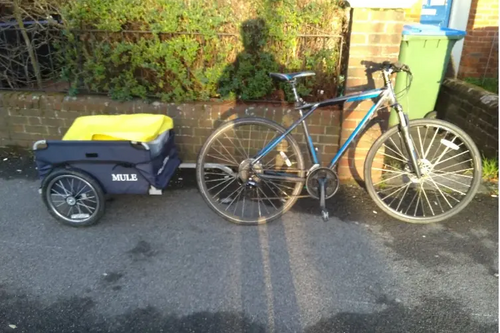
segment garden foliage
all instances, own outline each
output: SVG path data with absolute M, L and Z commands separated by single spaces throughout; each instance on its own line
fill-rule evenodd
M 68 42 L 60 46 L 64 51 L 62 78 L 71 82 L 73 94 L 83 90 L 107 93 L 115 99 L 123 100 L 135 97 L 147 98 L 153 96 L 166 101 L 181 101 L 208 100 L 214 98 L 251 100 L 276 99 L 277 84 L 266 73 L 274 71 L 314 70 L 318 75 L 312 79 L 301 80 L 300 91 L 311 98 L 318 95 L 318 90 L 323 90 L 322 99 L 337 92 L 341 36 L 345 26 L 343 5 L 338 0 L 75 0 L 66 3 L 62 17 Z M 320 37 L 316 35 L 335 35 L 335 37 Z

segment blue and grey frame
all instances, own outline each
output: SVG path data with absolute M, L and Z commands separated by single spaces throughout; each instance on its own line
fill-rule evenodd
M 309 153 L 314 164 L 321 164 L 315 149 L 305 121 L 311 114 L 319 108 L 340 104 L 346 102 L 354 102 L 366 100 L 375 100 L 373 106 L 368 110 L 366 114 L 352 133 L 338 151 L 332 159 L 329 165 L 330 170 L 334 167 L 354 139 L 363 129 L 376 111 L 390 96 L 390 88 L 384 87 L 385 88 L 374 89 L 351 95 L 339 97 L 312 104 L 305 104 L 297 107 L 301 117 L 295 122 L 281 135 L 275 138 L 260 151 L 255 157 L 252 164 L 256 163 L 269 153 L 274 148 L 301 123 L 303 124 L 304 132 L 307 139 Z

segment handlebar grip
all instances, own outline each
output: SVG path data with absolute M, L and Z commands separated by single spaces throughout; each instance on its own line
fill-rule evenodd
M 385 68 L 389 68 L 393 70 L 393 71 L 397 73 L 402 71 L 411 74 L 411 71 L 409 66 L 398 61 L 394 63 L 392 63 L 388 61 L 384 61 L 382 64 L 382 67 Z

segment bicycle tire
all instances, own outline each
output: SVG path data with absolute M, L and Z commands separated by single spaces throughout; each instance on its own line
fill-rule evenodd
M 399 126 L 394 126 L 378 138 L 373 144 L 368 153 L 364 167 L 364 177 L 367 191 L 372 199 L 380 209 L 392 217 L 405 222 L 412 223 L 434 223 L 446 220 L 457 214 L 465 208 L 473 199 L 477 192 L 481 182 L 482 166 L 481 158 L 478 148 L 468 134 L 457 126 L 448 122 L 437 119 L 420 119 L 409 121 L 409 130 L 413 127 L 426 125 L 431 126 L 441 127 L 460 138 L 470 152 L 473 159 L 471 163 L 474 167 L 472 179 L 472 183 L 464 199 L 458 204 L 448 211 L 438 216 L 420 217 L 409 216 L 395 210 L 387 206 L 377 193 L 372 180 L 372 171 L 374 159 L 377 153 L 383 144 L 396 133 L 399 132 Z
M 256 219 L 248 219 L 240 218 L 235 215 L 222 210 L 217 207 L 211 198 L 208 192 L 204 177 L 204 162 L 207 152 L 212 144 L 218 137 L 222 133 L 230 127 L 255 124 L 256 125 L 266 126 L 275 131 L 281 134 L 285 133 L 287 129 L 275 122 L 264 118 L 254 117 L 245 117 L 226 122 L 215 130 L 206 140 L 199 152 L 196 167 L 196 175 L 198 188 L 204 200 L 211 209 L 226 220 L 232 223 L 243 225 L 250 225 L 265 224 L 275 220 L 284 214 L 294 205 L 298 198 L 297 197 L 301 192 L 303 188 L 303 182 L 297 182 L 291 195 L 282 209 L 264 219 L 260 218 Z M 297 157 L 297 169 L 304 170 L 304 161 L 298 144 L 294 137 L 289 134 L 283 139 L 288 141 Z M 303 177 L 306 171 L 300 171 L 299 176 Z
M 44 179 L 42 186 L 42 199 L 50 214 L 59 222 L 65 225 L 73 227 L 87 227 L 96 224 L 102 218 L 105 213 L 105 196 L 101 186 L 93 177 L 83 172 L 72 169 L 59 169 L 54 171 Z M 96 206 L 94 213 L 90 215 L 88 219 L 77 220 L 66 216 L 57 210 L 56 208 L 49 198 L 53 187 L 56 181 L 61 181 L 66 178 L 70 178 L 84 183 L 90 190 L 95 197 Z

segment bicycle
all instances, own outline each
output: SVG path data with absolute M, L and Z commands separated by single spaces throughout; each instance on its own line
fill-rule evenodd
M 296 101 L 295 108 L 301 117 L 287 128 L 269 119 L 257 117 L 245 117 L 223 123 L 207 138 L 198 155 L 196 168 L 197 184 L 206 203 L 219 215 L 231 222 L 239 224 L 260 224 L 269 222 L 279 217 L 290 209 L 299 197 L 311 197 L 319 199 L 323 219 L 328 221 L 329 215 L 324 202 L 338 192 L 339 180 L 334 168 L 351 143 L 362 131 L 371 118 L 386 100 L 398 114 L 399 124 L 392 127 L 375 140 L 366 157 L 364 168 L 364 178 L 366 189 L 379 208 L 389 215 L 404 222 L 421 223 L 430 223 L 442 221 L 456 215 L 470 203 L 479 188 L 481 176 L 481 163 L 479 151 L 473 141 L 463 130 L 448 122 L 437 119 L 426 119 L 410 120 L 399 103 L 390 79 L 393 74 L 403 72 L 411 79 L 413 74 L 408 66 L 400 63 L 383 62 L 377 69 L 382 72 L 384 87 L 314 103 L 307 103 L 297 94 L 296 79 L 316 75 L 310 71 L 291 73 L 270 73 L 271 78 L 290 83 Z M 328 167 L 322 167 L 318 154 L 308 130 L 306 119 L 318 108 L 349 102 L 369 100 L 374 104 L 332 159 Z M 291 133 L 301 123 L 312 165 L 307 169 L 298 143 Z M 301 195 L 305 185 L 308 195 Z

